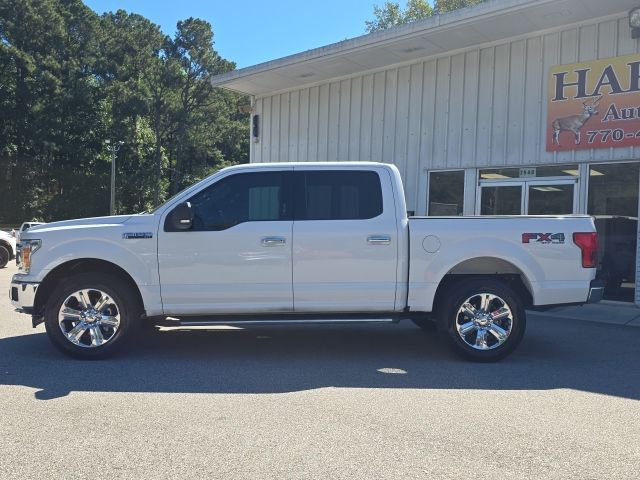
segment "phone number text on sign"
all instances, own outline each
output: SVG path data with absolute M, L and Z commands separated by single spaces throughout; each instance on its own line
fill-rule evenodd
M 607 147 L 610 141 L 617 142 L 621 142 L 626 139 L 640 139 L 640 130 L 633 132 L 627 132 L 620 128 L 616 128 L 618 129 L 598 130 L 587 131 L 588 138 L 587 143 L 592 144 L 607 143 Z

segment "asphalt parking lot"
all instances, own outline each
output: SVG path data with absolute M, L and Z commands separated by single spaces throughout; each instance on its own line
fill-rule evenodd
M 341 327 L 267 327 L 245 330 L 152 332 L 114 360 L 81 363 L 62 356 L 50 345 L 42 326 L 32 330 L 29 318 L 12 310 L 7 295 L 10 276 L 16 268 L 0 269 L 0 478 L 86 478 L 329 479 L 457 479 L 461 478 L 564 479 L 637 478 L 640 467 L 640 328 L 531 316 L 526 338 L 516 353 L 499 364 L 470 364 L 455 357 L 435 337 L 409 324 Z

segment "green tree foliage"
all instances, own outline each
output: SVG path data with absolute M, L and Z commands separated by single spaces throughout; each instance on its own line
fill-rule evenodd
M 429 17 L 433 15 L 433 10 L 429 3 L 425 0 L 408 0 L 405 9 L 402 9 L 399 2 L 390 1 L 386 1 L 383 6 L 374 5 L 374 20 L 365 22 L 367 32 L 372 32 L 386 29 L 394 26 L 411 22 L 423 18 Z
M 405 23 L 403 12 L 398 2 L 387 1 L 382 7 L 374 4 L 374 20 L 369 21 L 365 21 L 365 27 L 367 32 L 373 32 L 386 29 L 398 25 Z
M 463 8 L 474 6 L 485 1 L 486 0 L 435 0 L 435 11 L 440 14 Z
M 0 185 L 0 223 L 15 223 L 32 219 L 50 220 L 108 214 L 111 158 L 105 144 L 106 139 L 124 141 L 117 160 L 117 211 L 121 213 L 143 211 L 179 189 L 226 165 L 248 161 L 248 115 L 238 113 L 238 104 L 246 101 L 240 95 L 212 88 L 209 79 L 213 75 L 233 69 L 236 65 L 221 58 L 214 49 L 211 24 L 192 18 L 178 23 L 176 34 L 172 39 L 146 18 L 120 10 L 99 16 L 78 0 L 0 0 L 0 170 L 4 179 Z
M 433 8 L 427 0 L 408 0 L 404 9 L 401 7 L 399 2 L 391 1 L 386 1 L 383 6 L 374 5 L 374 19 L 369 21 L 365 21 L 365 28 L 368 33 L 386 29 L 394 26 L 409 23 L 421 19 L 427 18 L 437 14 L 443 13 L 475 5 L 485 0 L 435 0 Z

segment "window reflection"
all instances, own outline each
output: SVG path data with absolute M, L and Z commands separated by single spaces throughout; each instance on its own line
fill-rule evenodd
M 588 197 L 588 213 L 595 216 L 596 228 L 599 234 L 599 254 L 600 262 L 598 277 L 606 282 L 605 299 L 633 302 L 634 298 L 636 280 L 635 275 L 638 217 L 638 198 L 640 163 L 622 163 L 620 164 L 595 164 L 590 166 Z
M 429 203 L 428 216 L 459 216 L 463 215 L 464 191 L 464 171 L 458 171 L 431 172 L 429 184 Z

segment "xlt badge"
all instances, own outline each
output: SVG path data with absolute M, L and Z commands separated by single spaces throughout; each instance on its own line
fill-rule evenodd
M 153 233 L 151 232 L 128 232 L 122 234 L 122 238 L 125 239 L 149 239 L 153 238 Z

